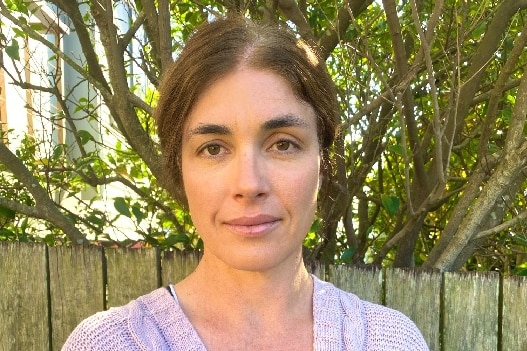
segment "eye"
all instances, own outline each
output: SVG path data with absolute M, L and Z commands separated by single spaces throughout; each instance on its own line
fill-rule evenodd
M 275 144 L 278 151 L 285 151 L 289 150 L 292 145 L 293 144 L 289 141 L 285 140 L 284 141 L 280 141 Z
M 205 150 L 208 154 L 214 156 L 219 154 L 221 150 L 221 147 L 218 145 L 210 145 L 206 147 Z
M 220 145 L 216 143 L 205 144 L 202 148 L 200 148 L 197 153 L 206 157 L 214 157 L 219 156 L 224 153 L 226 152 L 226 151 L 223 146 Z
M 284 139 L 278 141 L 272 145 L 271 150 L 281 153 L 288 153 L 293 152 L 298 149 L 300 148 L 298 144 L 290 140 Z

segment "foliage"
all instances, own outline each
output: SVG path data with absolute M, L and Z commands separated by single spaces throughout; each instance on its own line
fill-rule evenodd
M 188 250 L 203 248 L 188 213 L 165 192 L 152 116 L 159 76 L 178 54 L 179 48 L 197 26 L 217 15 L 238 11 L 263 22 L 285 22 L 307 40 L 317 42 L 338 89 L 342 109 L 341 134 L 334 148 L 334 178 L 321 189 L 318 216 L 305 240 L 306 259 L 320 259 L 330 263 L 343 263 L 425 267 L 446 270 L 498 270 L 510 274 L 525 274 L 527 258 L 527 138 L 527 78 L 524 74 L 527 38 L 527 2 L 514 0 L 472 2 L 413 0 L 398 3 L 392 0 L 240 1 L 114 1 L 112 9 L 95 2 L 49 1 L 49 8 L 75 31 L 58 35 L 62 38 L 77 37 L 84 55 L 74 54 L 54 45 L 29 17 L 39 9 L 35 5 L 21 0 L 11 0 L 0 4 L 4 73 L 21 89 L 45 93 L 56 98 L 56 112 L 27 103 L 35 118 L 51 122 L 66 135 L 62 142 L 51 143 L 44 137 L 25 135 L 20 143 L 10 145 L 20 163 L 8 162 L 7 149 L 0 149 L 0 240 L 43 240 L 51 244 L 107 239 L 118 234 L 120 246 L 139 239 L 147 245 Z M 80 78 L 69 94 L 57 89 L 58 69 L 37 82 L 25 80 L 23 50 L 32 39 L 49 48 L 51 61 L 60 63 Z M 3 140 L 17 139 L 13 131 L 6 131 Z M 23 175 L 29 170 L 38 186 Z M 58 212 L 48 213 L 51 202 Z

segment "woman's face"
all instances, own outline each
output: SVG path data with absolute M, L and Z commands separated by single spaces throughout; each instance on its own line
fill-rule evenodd
M 263 271 L 298 262 L 301 256 L 301 245 L 314 217 L 320 170 L 320 156 L 315 114 L 310 105 L 299 100 L 288 83 L 278 75 L 267 71 L 248 68 L 241 68 L 215 82 L 201 94 L 186 122 L 182 142 L 182 171 L 184 187 L 193 221 L 204 242 L 205 249 L 204 258 L 215 259 L 231 268 L 250 271 Z

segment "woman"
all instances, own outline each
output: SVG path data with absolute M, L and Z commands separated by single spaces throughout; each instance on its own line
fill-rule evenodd
M 259 26 L 240 18 L 218 19 L 203 27 L 191 38 L 173 66 L 165 75 L 159 90 L 160 98 L 156 112 L 159 136 L 173 193 L 190 211 L 194 223 L 204 242 L 203 256 L 196 270 L 177 285 L 159 289 L 132 302 L 126 306 L 97 314 L 81 323 L 66 342 L 65 350 L 427 350 L 426 344 L 414 324 L 402 314 L 384 307 L 365 302 L 307 273 L 302 261 L 302 242 L 314 218 L 317 194 L 335 132 L 338 108 L 332 81 L 312 48 L 287 31 L 276 27 Z

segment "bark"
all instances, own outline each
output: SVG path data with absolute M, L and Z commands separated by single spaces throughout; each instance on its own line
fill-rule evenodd
M 277 0 L 279 8 L 287 18 L 295 24 L 297 28 L 300 35 L 307 41 L 313 42 L 315 38 L 311 28 L 308 22 L 295 0 Z
M 56 0 L 49 1 L 61 9 L 70 18 L 74 26 L 81 45 L 84 57 L 85 57 L 89 74 L 98 83 L 99 90 L 104 94 L 111 94 L 111 89 L 105 77 L 100 65 L 98 56 L 92 43 L 90 34 L 81 14 L 78 4 L 74 1 Z M 80 71 L 76 69 L 80 74 L 84 75 L 84 70 Z
M 34 207 L 25 206 L 12 200 L 5 199 L 0 197 L 0 204 L 26 215 L 46 220 L 60 228 L 70 239 L 74 243 L 78 245 L 84 245 L 88 244 L 86 238 L 65 215 L 60 212 L 55 203 L 51 200 L 50 196 L 33 175 L 25 166 L 7 147 L 4 143 L 0 143 L 0 162 L 22 182 L 33 197 L 36 204 Z
M 161 69 L 160 67 L 161 74 L 170 66 L 173 61 L 172 56 L 172 42 L 170 22 L 170 4 L 169 0 L 159 0 L 158 3 L 159 12 L 158 19 L 159 34 L 160 48 L 160 53 Z
M 527 8 L 527 0 L 504 0 L 499 6 L 475 53 L 468 64 L 469 70 L 463 80 L 464 81 L 460 89 L 459 96 L 457 96 L 456 105 L 448 117 L 445 134 L 454 136 L 454 141 L 459 143 L 465 117 L 471 107 L 471 103 L 479 89 L 480 84 L 485 72 L 486 67 L 501 44 L 501 40 L 508 27 L 511 17 L 521 9 Z
M 318 40 L 318 43 L 322 50 L 322 54 L 325 59 L 327 59 L 336 47 L 351 23 L 353 18 L 358 16 L 361 13 L 366 10 L 369 5 L 373 3 L 373 0 L 348 0 L 347 4 L 338 10 L 337 16 L 333 21 L 332 25 L 330 25 Z
M 527 163 L 527 140 L 523 145 L 514 152 L 503 155 L 502 160 L 482 190 L 480 195 L 473 203 L 470 209 L 462 220 L 457 230 L 450 241 L 445 245 L 444 250 L 440 251 L 439 243 L 433 248 L 438 251 L 438 256 L 437 260 L 433 261 L 432 252 L 429 258 L 427 264 L 437 269 L 444 270 L 454 270 L 458 268 L 460 264 L 459 258 L 464 249 L 479 232 L 489 228 L 482 228 L 482 223 L 485 223 L 487 216 L 491 216 L 495 205 L 507 192 L 509 186 L 519 175 L 524 169 Z M 441 236 L 442 241 L 446 240 Z
M 455 271 L 459 270 L 482 244 L 484 244 L 490 235 L 499 231 L 506 231 L 513 225 L 527 216 L 527 210 L 510 221 L 502 223 L 505 214 L 514 200 L 517 193 L 522 190 L 522 186 L 526 179 L 526 174 L 521 172 L 520 172 L 516 178 L 510 183 L 505 195 L 501 196 L 495 203 L 491 210 L 489 208 L 489 214 L 481 224 L 481 228 L 489 228 L 475 233 L 470 241 L 461 251 L 457 258 L 453 263 L 449 270 Z
M 463 200 L 459 202 L 449 223 L 431 253 L 425 266 L 446 270 L 454 270 L 459 267 L 467 256 L 474 251 L 475 246 L 471 241 L 478 232 L 491 229 L 483 225 L 494 226 L 485 219 L 492 214 L 496 217 L 496 204 L 500 202 L 501 197 L 507 194 L 512 184 L 516 184 L 526 164 L 527 146 L 523 132 L 526 124 L 527 104 L 527 75 L 523 75 L 519 86 L 512 117 L 507 134 L 504 147 L 499 158 L 493 160 L 489 157 L 484 157 L 482 161 L 491 160 L 492 162 L 484 162 L 480 163 L 479 171 L 472 176 L 469 185 L 472 190 L 464 193 Z M 504 68 L 505 72 L 512 70 L 512 66 L 518 55 L 515 51 L 522 47 L 525 39 L 521 34 L 511 56 Z M 496 89 L 501 92 L 505 78 L 500 75 Z M 484 174 L 489 174 L 488 181 L 483 185 Z M 490 112 L 495 113 L 495 108 L 492 104 L 497 104 L 492 101 Z M 478 187 L 482 185 L 483 189 L 478 197 Z M 476 176 L 479 180 L 475 181 Z
M 124 51 L 126 43 L 118 45 L 116 27 L 113 25 L 112 2 L 107 0 L 104 7 L 94 2 L 92 4 L 92 14 L 100 30 L 100 36 L 102 44 L 105 50 L 105 55 L 108 62 L 110 83 L 113 89 L 113 96 L 102 94 L 106 104 L 110 110 L 112 116 L 116 122 L 128 143 L 140 156 L 144 161 L 157 179 L 162 180 L 161 159 L 156 146 L 151 138 L 142 126 L 133 105 L 130 102 L 128 98 L 130 94 L 124 60 Z
M 408 191 L 407 195 L 408 201 L 408 217 L 414 217 L 415 208 L 419 207 L 426 197 L 429 191 L 430 183 L 426 173 L 423 155 L 424 151 L 419 140 L 417 124 L 414 113 L 413 91 L 409 88 L 397 96 L 403 99 L 398 105 L 400 109 L 399 113 L 403 115 L 406 129 L 403 133 L 408 133 L 408 138 L 409 146 L 411 151 L 413 168 L 415 172 L 412 186 L 407 186 L 407 189 L 412 189 L 415 191 Z M 407 59 L 409 55 L 406 51 L 396 6 L 394 0 L 383 0 L 383 4 L 385 11 L 393 49 L 396 66 L 396 76 L 403 77 L 407 75 L 409 71 L 409 65 Z M 400 244 L 398 248 L 394 264 L 397 266 L 413 266 L 413 253 L 418 235 L 418 231 L 422 225 L 422 220 L 406 228 L 413 228 L 404 232 L 404 240 L 399 240 Z M 408 176 L 405 181 L 410 182 Z M 403 143 L 403 148 L 407 147 Z
M 431 268 L 448 245 L 452 240 L 457 231 L 469 210 L 474 200 L 478 196 L 481 187 L 483 183 L 488 177 L 490 170 L 494 168 L 498 161 L 498 158 L 490 156 L 480 162 L 477 168 L 470 177 L 467 182 L 467 186 L 463 191 L 461 196 L 446 226 L 441 233 L 440 237 L 429 254 L 427 261 L 424 263 L 423 268 Z
M 512 50 L 503 68 L 500 73 L 496 82 L 490 94 L 487 112 L 487 116 L 482 127 L 481 135 L 478 150 L 478 158 L 480 159 L 486 155 L 488 151 L 488 145 L 495 121 L 498 116 L 500 103 L 502 99 L 502 95 L 509 80 L 516 67 L 522 53 L 527 45 L 527 24 L 523 29 L 520 35 L 515 42 Z

